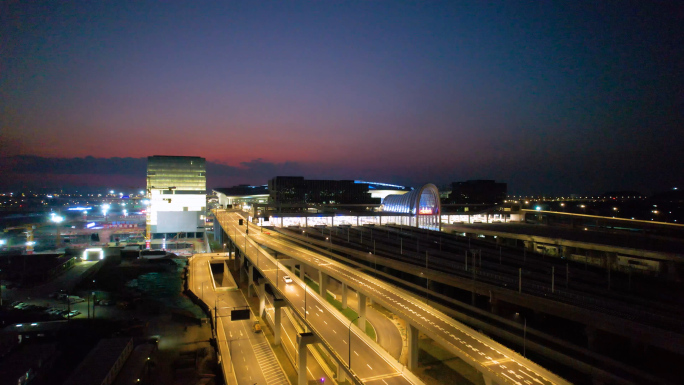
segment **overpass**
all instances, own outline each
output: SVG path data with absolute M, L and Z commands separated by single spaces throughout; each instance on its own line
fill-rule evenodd
M 354 383 L 418 384 L 422 383 L 409 371 L 417 366 L 418 333 L 422 332 L 481 373 L 485 384 L 564 384 L 568 382 L 515 352 L 457 322 L 414 295 L 371 277 L 354 269 L 284 240 L 279 234 L 260 233 L 255 225 L 249 235 L 246 226 L 238 226 L 239 214 L 223 210 L 214 210 L 217 221 L 228 236 L 231 246 L 240 257 L 241 265 L 248 265 L 250 273 L 246 276 L 252 284 L 254 269 L 258 271 L 309 329 L 311 333 L 301 333 L 297 340 L 301 350 L 305 344 L 320 342 Z M 349 287 L 356 289 L 359 296 L 360 329 L 350 323 L 321 296 L 307 288 L 302 280 L 295 277 L 295 284 L 286 285 L 282 279 L 280 263 L 261 248 L 264 246 L 318 270 L 321 293 L 325 293 L 328 277 L 334 278 L 343 283 L 343 304 Z M 409 355 L 408 370 L 363 333 L 365 318 L 365 306 L 367 297 L 377 302 L 405 320 L 408 325 Z M 300 369 L 300 385 L 306 381 Z

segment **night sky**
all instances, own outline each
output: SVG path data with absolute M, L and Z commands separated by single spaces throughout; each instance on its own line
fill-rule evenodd
M 301 175 L 311 178 L 352 178 L 411 184 L 430 182 L 440 184 L 469 179 L 495 179 L 509 183 L 510 194 L 579 194 L 631 189 L 647 193 L 684 185 L 684 32 L 680 2 L 619 1 L 436 2 L 364 1 L 265 1 L 207 2 L 197 1 L 7 1 L 0 11 L 1 186 L 8 188 L 60 185 L 144 186 L 145 159 L 148 155 L 190 155 L 208 158 L 210 188 L 244 183 L 262 184 L 275 175 Z

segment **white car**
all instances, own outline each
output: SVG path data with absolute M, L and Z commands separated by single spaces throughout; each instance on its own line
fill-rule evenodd
M 289 284 L 293 282 L 293 281 L 290 276 L 287 275 L 283 277 L 283 278 L 285 282 L 285 283 Z

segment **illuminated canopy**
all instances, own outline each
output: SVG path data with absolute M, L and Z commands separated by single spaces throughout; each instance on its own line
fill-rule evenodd
M 418 214 L 423 215 L 440 215 L 441 209 L 438 188 L 433 184 L 427 184 L 420 188 L 404 194 L 395 194 L 386 196 L 382 201 L 384 211 L 410 214 L 414 215 Z

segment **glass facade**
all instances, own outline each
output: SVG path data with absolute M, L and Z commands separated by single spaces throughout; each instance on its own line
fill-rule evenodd
M 148 157 L 147 180 L 147 185 L 148 191 L 152 189 L 166 189 L 164 193 L 185 194 L 206 194 L 206 162 L 204 158 L 198 157 L 156 156 Z
M 441 211 L 439 192 L 436 186 L 432 184 L 428 184 L 418 189 L 414 190 L 408 193 L 400 195 L 388 195 L 383 200 L 382 210 L 386 212 L 393 212 L 407 214 L 411 214 L 409 225 L 425 228 L 438 228 L 440 223 L 439 218 Z

